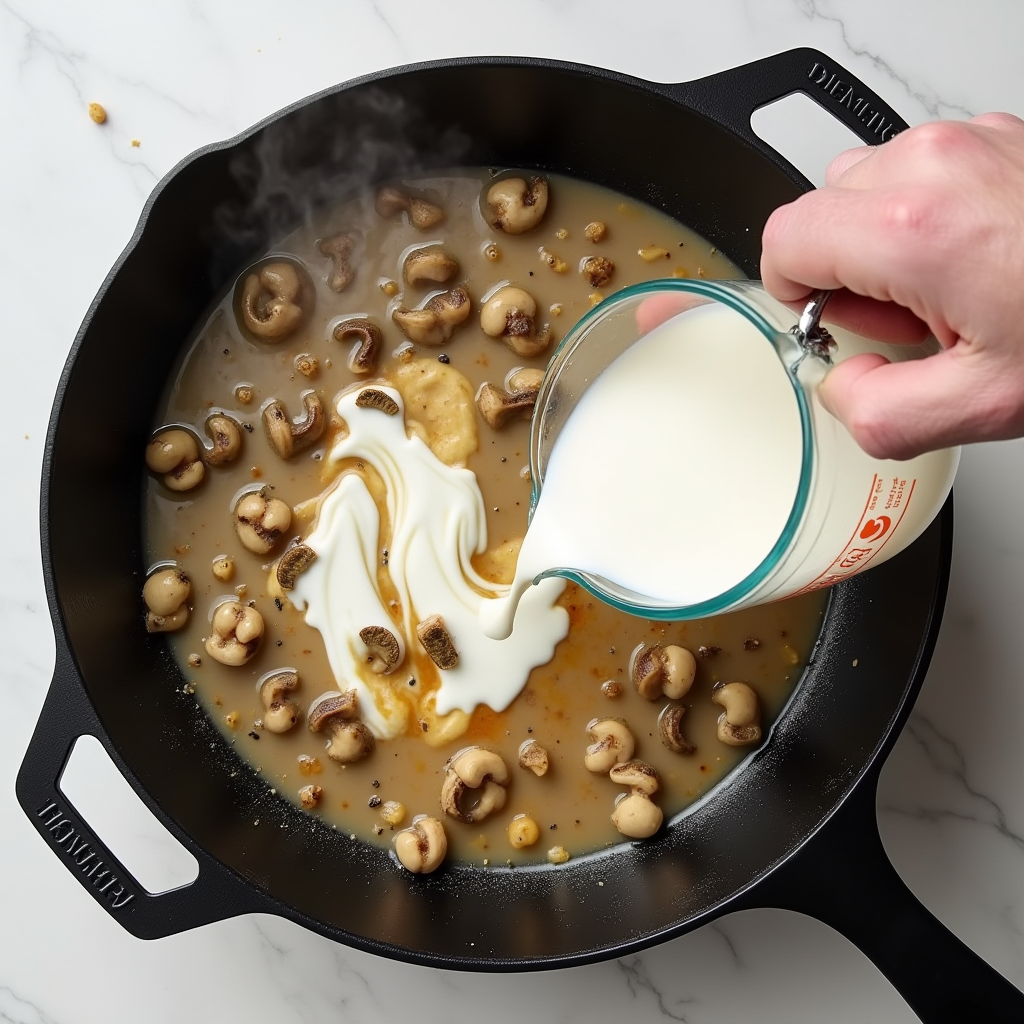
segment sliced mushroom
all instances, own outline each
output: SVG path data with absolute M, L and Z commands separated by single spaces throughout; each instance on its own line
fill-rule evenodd
M 717 686 L 712 693 L 712 700 L 725 709 L 718 719 L 717 735 L 719 740 L 729 745 L 737 746 L 753 744 L 760 741 L 762 733 L 759 722 L 760 713 L 759 700 L 756 693 L 748 684 L 741 682 L 732 682 Z
M 335 341 L 342 342 L 353 336 L 359 339 L 348 360 L 348 366 L 351 372 L 362 375 L 373 372 L 376 368 L 382 344 L 382 332 L 378 326 L 366 318 L 354 318 L 337 323 L 331 335 Z
M 684 736 L 682 730 L 682 722 L 686 712 L 685 706 L 678 704 L 668 704 L 660 714 L 658 720 L 659 735 L 663 744 L 669 749 L 679 754 L 690 754 L 696 749 L 695 745 L 688 741 Z
M 445 813 L 455 820 L 468 824 L 478 823 L 505 805 L 509 776 L 507 766 L 499 754 L 478 746 L 474 746 L 462 750 L 452 757 L 445 767 L 445 776 L 441 796 L 441 806 Z
M 580 272 L 587 280 L 592 287 L 602 287 L 610 281 L 615 269 L 614 261 L 604 256 L 588 256 L 581 260 L 580 267 Z
M 632 658 L 631 675 L 632 681 L 638 692 L 648 700 L 656 700 L 663 694 L 671 699 L 679 699 L 688 692 L 694 681 L 696 672 L 696 660 L 689 650 L 678 645 L 668 645 L 652 644 L 639 647 Z
M 264 621 L 261 614 L 254 608 L 244 605 L 237 601 L 228 601 L 220 604 L 214 612 L 211 623 L 212 632 L 205 642 L 205 649 L 210 656 L 224 665 L 237 667 L 245 664 L 257 653 L 264 630 Z
M 514 417 L 529 418 L 533 411 L 538 393 L 538 387 L 522 389 L 510 392 L 498 388 L 488 382 L 484 382 L 479 389 L 475 399 L 477 408 L 484 421 L 493 429 L 500 429 Z
M 466 288 L 460 286 L 431 298 L 421 309 L 412 309 L 402 306 L 393 312 L 392 319 L 409 340 L 415 343 L 430 346 L 439 346 L 448 341 L 456 328 L 467 320 L 473 307 Z
M 372 733 L 361 721 L 355 720 L 358 710 L 358 700 L 355 690 L 342 693 L 329 693 L 322 695 L 311 704 L 307 713 L 307 722 L 309 730 L 314 733 L 324 731 L 329 735 L 326 751 L 329 757 L 340 763 L 353 763 L 366 757 L 374 750 L 375 740 Z
M 383 626 L 368 626 L 360 630 L 359 636 L 367 649 L 367 659 L 373 672 L 380 674 L 389 674 L 403 661 L 404 653 L 401 642 L 395 634 Z
M 355 274 L 351 261 L 355 246 L 356 240 L 354 236 L 345 233 L 341 233 L 321 240 L 318 246 L 320 253 L 331 258 L 333 264 L 331 273 L 327 276 L 327 284 L 330 289 L 339 293 L 345 290 L 354 278 Z
M 490 221 L 493 226 L 509 234 L 521 234 L 537 226 L 543 218 L 548 204 L 548 182 L 543 177 L 535 176 L 528 179 L 516 177 L 504 179 L 493 184 L 487 192 L 486 201 L 491 211 Z
M 459 262 L 442 248 L 434 247 L 414 251 L 408 255 L 403 264 L 403 275 L 407 284 L 414 285 L 425 282 L 444 284 L 459 273 Z
M 549 755 L 546 749 L 533 739 L 528 739 L 520 745 L 518 761 L 520 767 L 532 771 L 535 776 L 542 777 L 548 772 L 550 763 Z
M 487 336 L 503 339 L 510 349 L 518 355 L 525 358 L 536 356 L 546 348 L 551 340 L 550 331 L 546 325 L 538 332 L 535 320 L 537 305 L 532 296 L 523 289 L 509 284 L 500 288 L 483 306 L 480 317 L 481 328 Z
M 271 673 L 264 677 L 260 685 L 260 697 L 264 710 L 262 718 L 264 728 L 271 733 L 280 734 L 288 731 L 298 722 L 301 712 L 297 705 L 286 697 L 299 687 L 299 674 L 293 669 L 283 669 Z
M 357 396 L 355 401 L 356 407 L 376 409 L 390 416 L 397 415 L 400 410 L 398 405 L 392 397 L 385 392 L 374 388 L 365 388 Z
M 236 504 L 234 514 L 236 531 L 242 543 L 249 551 L 260 555 L 269 553 L 291 525 L 291 508 L 279 499 L 270 497 L 270 488 L 265 488 L 244 494 Z
M 273 399 L 263 408 L 262 419 L 266 435 L 271 446 L 279 457 L 287 460 L 297 453 L 309 447 L 322 436 L 326 427 L 327 419 L 322 401 L 315 391 L 310 390 L 301 395 L 305 414 L 297 421 L 291 419 L 285 406 L 279 399 Z
M 154 572 L 146 581 L 143 588 L 143 599 L 147 607 L 146 627 L 149 632 L 172 632 L 182 628 L 187 622 L 189 615 L 189 608 L 187 602 L 191 593 L 191 583 L 187 574 L 175 567 Z
M 210 465 L 220 465 L 233 461 L 240 454 L 242 443 L 241 430 L 237 422 L 227 415 L 218 413 L 207 418 L 204 429 L 213 446 L 204 453 L 204 461 Z
M 660 775 L 653 766 L 645 762 L 637 760 L 617 765 L 610 770 L 609 777 L 616 784 L 630 786 L 630 793 L 618 799 L 611 817 L 612 822 L 619 832 L 632 838 L 646 838 L 657 832 L 663 820 L 663 812 L 651 798 L 660 786 Z
M 585 767 L 592 772 L 602 774 L 606 773 L 615 765 L 629 761 L 635 749 L 634 737 L 625 721 L 615 718 L 595 719 L 588 723 L 587 731 L 593 741 L 587 748 L 584 760 Z
M 442 670 L 448 670 L 453 668 L 458 664 L 459 656 L 451 637 L 446 628 L 442 616 L 438 615 L 432 615 L 417 625 L 417 636 L 424 649 L 433 662 Z
M 294 333 L 302 324 L 314 302 L 312 289 L 307 286 L 298 268 L 290 262 L 281 261 L 266 264 L 246 277 L 241 290 L 241 323 L 252 335 L 264 341 L 278 342 Z
M 408 213 L 410 222 L 416 229 L 425 230 L 441 222 L 444 218 L 444 212 L 441 207 L 422 198 L 413 195 L 407 191 L 393 186 L 387 186 L 379 189 L 376 197 L 375 208 L 378 214 L 385 218 L 390 218 L 403 211 Z
M 413 821 L 410 827 L 397 833 L 394 842 L 396 855 L 403 866 L 412 873 L 431 873 L 441 865 L 447 852 L 447 840 L 443 825 L 438 819 L 420 814 Z
M 164 485 L 174 491 L 186 491 L 195 487 L 202 481 L 205 471 L 199 452 L 199 446 L 192 434 L 184 429 L 174 428 L 160 431 L 148 444 L 145 456 L 146 466 L 155 473 L 161 474 Z
M 277 563 L 275 573 L 277 581 L 282 590 L 287 591 L 293 590 L 298 578 L 317 558 L 317 552 L 307 545 L 299 543 L 287 549 L 281 556 Z

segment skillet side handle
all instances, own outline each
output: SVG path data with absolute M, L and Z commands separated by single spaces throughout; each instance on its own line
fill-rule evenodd
M 778 162 L 779 155 L 751 131 L 751 116 L 758 108 L 796 92 L 804 93 L 843 123 L 869 145 L 879 145 L 910 126 L 904 119 L 860 80 L 831 58 L 813 48 L 796 48 L 698 80 L 663 87 L 671 97 L 718 121 L 725 123 L 750 144 Z
M 136 937 L 147 939 L 159 938 L 244 913 L 260 911 L 275 912 L 271 904 L 183 835 L 173 822 L 167 820 L 151 800 L 139 793 L 168 829 L 198 859 L 200 871 L 195 882 L 155 896 L 146 891 L 94 833 L 59 789 L 59 781 L 74 743 L 83 734 L 97 737 L 123 774 L 125 769 L 98 719 L 71 660 L 59 640 L 55 674 L 16 780 L 16 793 L 21 806 L 39 834 L 88 893 L 115 920 Z
M 879 835 L 875 810 L 877 772 L 862 780 L 844 804 L 800 851 L 752 889 L 746 906 L 773 907 L 792 910 L 821 920 L 855 944 L 895 987 L 925 1024 L 943 1024 L 948 1021 L 984 1020 L 990 1024 L 1024 1021 L 1024 995 L 944 926 L 920 902 L 902 880 L 886 854 Z

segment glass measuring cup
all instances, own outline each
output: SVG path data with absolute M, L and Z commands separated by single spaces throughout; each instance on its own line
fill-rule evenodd
M 601 599 L 633 614 L 668 620 L 702 617 L 787 597 L 833 584 L 892 557 L 920 535 L 940 509 L 951 487 L 960 449 L 947 449 L 904 461 L 877 459 L 862 451 L 845 428 L 818 403 L 816 390 L 831 365 L 860 352 L 879 352 L 893 362 L 922 357 L 937 351 L 937 343 L 902 347 L 872 341 L 839 329 L 830 334 L 816 324 L 828 295 L 815 296 L 796 325 L 793 311 L 767 294 L 759 282 L 714 282 L 673 278 L 629 287 L 606 299 L 581 319 L 555 351 L 538 394 L 531 430 L 532 515 L 538 504 L 555 446 L 575 408 L 604 370 L 649 332 L 660 315 L 685 317 L 689 311 L 712 305 L 741 320 L 744 332 L 754 331 L 776 355 L 778 371 L 788 382 L 799 420 L 799 472 L 786 519 L 754 568 L 719 592 L 688 602 L 641 594 L 585 566 L 551 568 L 535 577 L 561 576 L 579 583 Z

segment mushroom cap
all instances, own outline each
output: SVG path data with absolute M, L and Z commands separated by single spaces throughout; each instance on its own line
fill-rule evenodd
M 657 770 L 649 763 L 639 760 L 633 760 L 613 766 L 608 773 L 611 781 L 619 785 L 626 785 L 649 796 L 654 794 L 660 788 L 660 776 Z
M 760 725 L 756 723 L 739 726 L 731 725 L 727 719 L 727 715 L 724 711 L 718 718 L 717 727 L 717 736 L 720 741 L 732 746 L 740 746 L 753 744 L 759 742 L 762 736 Z
M 647 700 L 655 700 L 663 694 L 673 699 L 679 699 L 687 693 L 692 685 L 696 674 L 696 660 L 689 650 L 678 645 L 640 645 L 633 655 L 630 674 L 633 683 L 639 693 Z
M 212 443 L 212 447 L 205 452 L 204 459 L 209 465 L 220 465 L 234 460 L 242 449 L 242 433 L 236 421 L 227 415 L 218 413 L 208 417 L 205 424 L 205 430 Z
M 439 615 L 432 615 L 417 625 L 417 636 L 424 649 L 433 662 L 442 670 L 448 670 L 454 668 L 458 663 L 458 653 L 452 639 L 445 626 L 443 618 Z
M 319 696 L 311 703 L 307 713 L 307 724 L 310 731 L 315 733 L 320 731 L 328 721 L 336 717 L 345 720 L 353 719 L 358 713 L 358 696 L 356 691 L 354 689 L 341 692 L 328 692 Z
M 452 757 L 446 766 L 445 777 L 440 798 L 442 808 L 449 817 L 467 824 L 479 822 L 504 806 L 507 795 L 506 790 L 509 780 L 508 768 L 501 756 L 482 747 L 474 746 L 462 750 Z M 476 803 L 469 803 L 468 791 L 475 791 Z
M 285 695 L 297 689 L 300 681 L 298 672 L 294 669 L 288 668 L 273 671 L 264 676 L 259 683 L 259 689 L 261 702 L 265 708 L 284 699 Z
M 679 754 L 690 754 L 696 749 L 695 745 L 686 740 L 682 731 L 682 722 L 686 712 L 685 706 L 678 704 L 669 704 L 664 707 L 658 718 L 659 735 L 663 744 L 669 749 Z
M 482 307 L 480 317 L 481 328 L 489 337 L 500 337 L 510 331 L 510 324 L 521 333 L 526 333 L 524 320 L 531 321 L 530 328 L 532 332 L 532 321 L 537 312 L 537 304 L 533 297 L 523 289 L 512 285 L 507 285 L 498 289 Z
M 430 247 L 430 248 L 415 250 L 408 255 L 403 264 L 403 275 L 407 283 L 411 285 L 421 282 L 445 283 L 459 272 L 459 263 L 453 256 L 440 247 Z
M 146 447 L 145 460 L 148 468 L 157 473 L 168 473 L 183 463 L 190 464 L 199 458 L 199 450 L 197 442 L 189 431 L 177 427 L 161 431 L 152 438 Z
M 359 631 L 359 636 L 366 647 L 373 671 L 378 674 L 387 674 L 394 670 L 403 659 L 403 650 L 399 639 L 386 627 L 377 625 L 365 627 Z
M 359 340 L 353 347 L 348 360 L 348 367 L 353 373 L 364 374 L 372 372 L 376 367 L 383 337 L 381 330 L 377 325 L 367 318 L 353 318 L 338 323 L 333 330 L 332 336 L 335 341 L 342 342 L 350 336 L 356 336 Z
M 659 806 L 641 792 L 634 791 L 618 800 L 610 819 L 619 832 L 631 838 L 648 838 L 657 832 L 663 822 L 663 812 Z
M 322 400 L 312 389 L 302 395 L 304 413 L 302 418 L 296 421 L 290 418 L 286 408 L 280 399 L 274 398 L 263 408 L 262 419 L 267 438 L 277 455 L 286 460 L 308 447 L 322 436 L 327 424 L 327 419 Z
M 726 719 L 731 726 L 747 726 L 757 722 L 760 715 L 759 700 L 755 691 L 745 682 L 734 681 L 717 687 L 712 691 L 712 700 L 724 708 Z
M 594 742 L 587 747 L 584 762 L 586 768 L 590 771 L 601 774 L 609 771 L 613 766 L 630 760 L 635 749 L 635 740 L 626 722 L 617 718 L 593 719 L 587 726 L 587 730 Z
M 499 429 L 512 418 L 518 416 L 525 417 L 533 412 L 538 392 L 536 388 L 519 390 L 510 394 L 485 381 L 480 387 L 475 398 L 478 411 L 487 424 L 494 429 Z
M 543 219 L 548 204 L 548 183 L 544 178 L 535 176 L 528 180 L 518 177 L 507 178 L 492 184 L 486 195 L 486 201 L 492 212 L 491 224 L 509 234 L 520 234 L 533 228 Z
M 315 292 L 297 266 L 288 261 L 282 260 L 263 264 L 259 269 L 248 274 L 243 282 L 240 299 L 239 319 L 243 327 L 253 336 L 263 341 L 278 342 L 294 333 L 303 322 L 315 302 Z
M 410 827 L 398 833 L 394 841 L 396 854 L 399 860 L 406 869 L 414 873 L 430 873 L 437 869 L 443 861 L 447 851 L 447 838 L 442 823 L 436 818 L 425 816 L 418 816 Z
M 276 580 L 283 591 L 293 591 L 298 578 L 317 558 L 317 552 L 306 544 L 298 543 L 287 549 L 278 560 L 275 572 Z
M 331 726 L 331 736 L 326 748 L 328 756 L 341 763 L 351 763 L 361 760 L 373 752 L 375 745 L 375 738 L 366 725 L 359 721 L 345 721 L 339 720 Z
M 154 572 L 146 581 L 143 588 L 143 600 L 150 611 L 159 616 L 170 616 L 177 612 L 188 599 L 191 593 L 191 582 L 186 573 L 175 567 Z
M 470 788 L 478 788 L 486 779 L 492 779 L 501 785 L 507 785 L 509 781 L 508 767 L 500 754 L 479 746 L 471 746 L 456 753 L 448 762 L 446 770 L 456 773 Z
M 384 391 L 374 388 L 364 388 L 358 394 L 355 401 L 356 406 L 362 408 L 372 408 L 391 416 L 397 415 L 400 410 L 396 401 Z

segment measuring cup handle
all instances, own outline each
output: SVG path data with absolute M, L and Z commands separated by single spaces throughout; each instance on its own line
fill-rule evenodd
M 822 52 L 807 47 L 790 50 L 697 80 L 665 86 L 666 92 L 674 99 L 728 126 L 748 143 L 777 163 L 783 158 L 751 131 L 751 117 L 758 108 L 794 93 L 802 92 L 842 122 L 867 144 L 881 144 L 910 126 L 905 120 L 857 77 Z
M 983 1020 L 994 1023 L 1024 1020 L 1024 995 L 933 916 L 908 888 L 888 858 L 879 836 L 875 809 L 877 772 L 873 770 L 870 778 L 863 778 L 841 807 L 797 853 L 751 890 L 749 906 L 786 908 L 821 920 L 855 944 L 897 989 L 923 1022 L 934 1024 L 954 1020 Z

